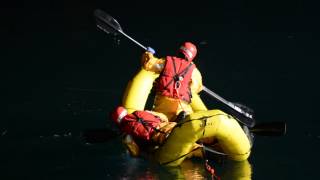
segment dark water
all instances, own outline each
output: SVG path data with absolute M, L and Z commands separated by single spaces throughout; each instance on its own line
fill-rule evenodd
M 81 132 L 86 129 L 103 128 L 116 130 L 108 118 L 108 112 L 121 102 L 121 97 L 127 82 L 139 68 L 139 60 L 142 50 L 131 42 L 121 37 L 115 38 L 104 34 L 95 28 L 92 13 L 95 8 L 102 8 L 116 18 L 127 33 L 142 43 L 153 47 L 159 56 L 173 53 L 181 41 L 189 40 L 198 44 L 199 50 L 197 65 L 202 73 L 204 84 L 230 101 L 242 102 L 255 109 L 257 121 L 286 121 L 288 126 L 287 136 L 281 137 L 256 137 L 250 161 L 252 172 L 251 179 L 317 179 L 320 147 L 320 138 L 318 113 L 319 87 L 318 63 L 319 57 L 319 16 L 315 4 L 295 1 L 267 2 L 228 1 L 194 4 L 190 13 L 178 13 L 174 10 L 186 9 L 187 5 L 172 5 L 170 9 L 165 3 L 151 6 L 142 3 L 134 8 L 133 3 L 115 2 L 93 1 L 89 2 L 79 1 L 12 2 L 3 8 L 4 25 L 1 29 L 2 39 L 1 57 L 7 77 L 3 86 L 7 88 L 7 95 L 3 98 L 7 104 L 7 118 L 0 120 L 0 153 L 1 179 L 180 179 L 205 179 L 210 177 L 203 167 L 203 161 L 195 159 L 185 162 L 181 167 L 168 169 L 142 158 L 132 158 L 127 155 L 118 137 L 108 139 L 105 143 L 87 144 L 81 138 Z M 212 162 L 222 179 L 241 179 L 248 171 L 240 171 L 245 165 L 228 162 L 222 164 Z M 219 104 L 208 96 L 201 94 L 209 108 L 220 108 Z

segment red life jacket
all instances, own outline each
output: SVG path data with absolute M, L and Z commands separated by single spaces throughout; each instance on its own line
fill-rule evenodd
M 196 68 L 194 64 L 181 58 L 169 56 L 167 56 L 165 66 L 157 82 L 157 91 L 161 93 L 161 95 L 177 99 L 180 99 L 190 103 L 191 101 L 191 91 L 189 85 L 191 80 L 191 76 L 194 68 Z
M 120 127 L 121 131 L 131 135 L 135 138 L 137 138 L 145 140 L 150 140 L 151 137 L 156 128 L 160 123 L 161 122 L 160 118 L 148 112 L 144 111 L 135 111 L 134 113 L 126 115 L 122 120 L 120 124 Z

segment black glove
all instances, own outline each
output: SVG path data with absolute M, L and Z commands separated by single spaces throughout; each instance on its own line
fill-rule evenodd
M 176 123 L 177 122 L 184 120 L 186 116 L 186 112 L 185 111 L 181 111 L 178 115 L 176 119 Z

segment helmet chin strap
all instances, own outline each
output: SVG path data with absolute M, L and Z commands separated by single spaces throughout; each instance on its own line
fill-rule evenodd
M 186 56 L 181 52 L 179 51 L 176 56 L 177 57 L 182 59 L 186 61 L 188 61 Z

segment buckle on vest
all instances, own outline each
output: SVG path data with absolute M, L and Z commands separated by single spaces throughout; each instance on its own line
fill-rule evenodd
M 174 81 L 182 81 L 184 78 L 185 77 L 178 75 L 176 75 L 173 77 Z
M 181 85 L 180 81 L 176 81 L 175 84 L 175 89 L 179 89 Z

